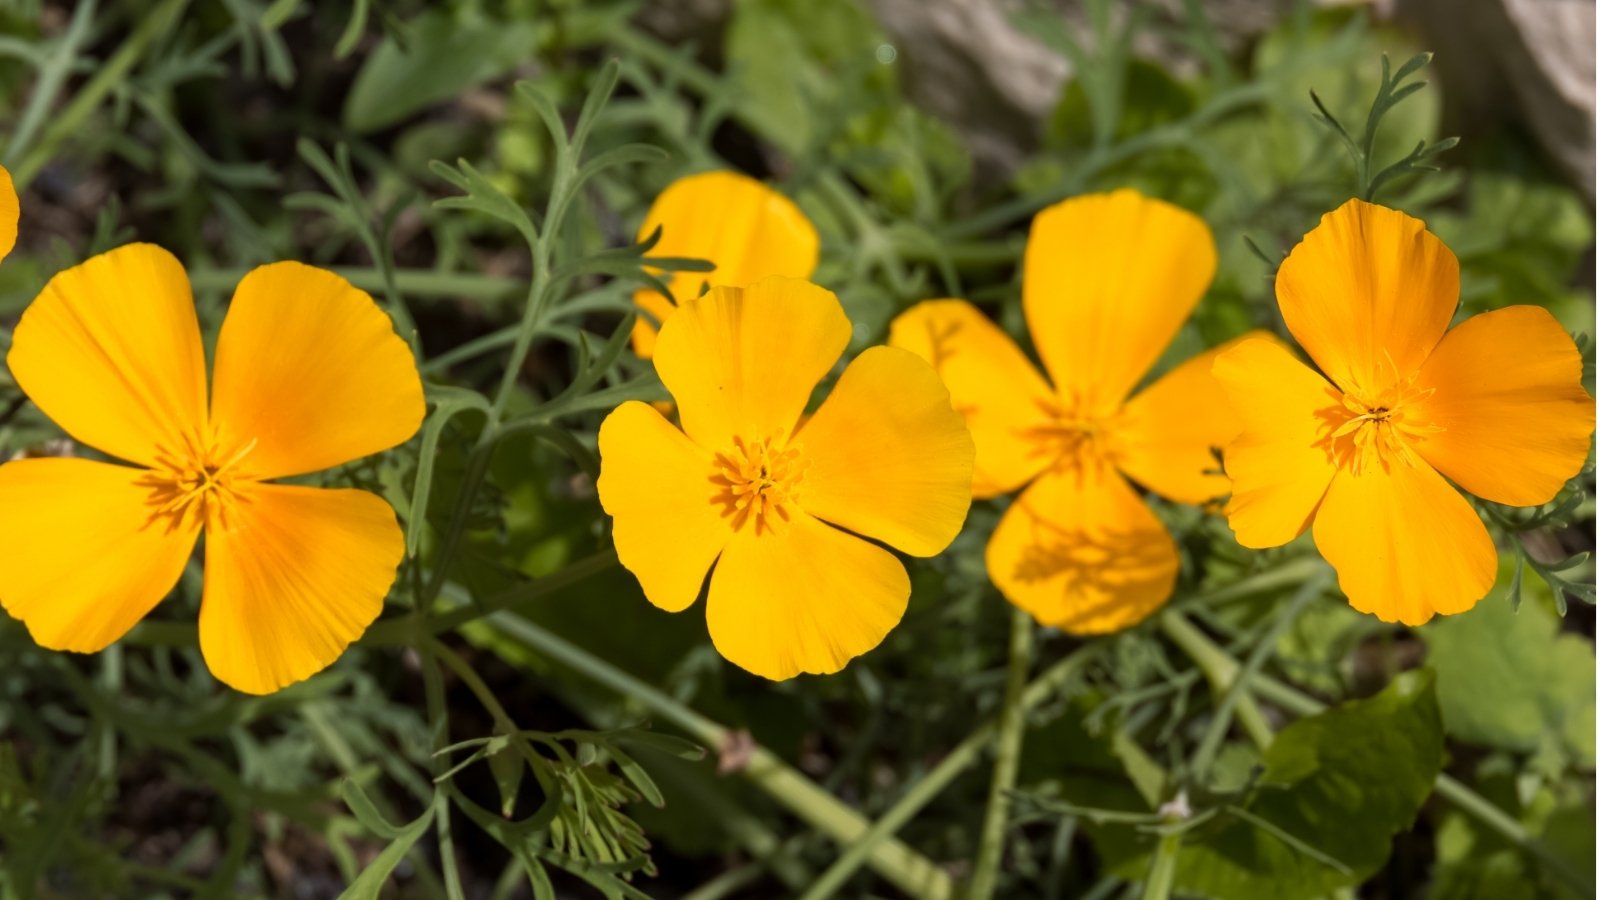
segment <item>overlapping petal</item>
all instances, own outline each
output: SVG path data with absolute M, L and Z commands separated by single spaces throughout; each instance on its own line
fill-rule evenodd
M 843 353 L 851 334 L 851 324 L 833 293 L 804 281 L 773 277 L 743 288 L 717 287 L 707 294 L 683 304 L 664 326 L 658 340 L 654 363 L 660 378 L 676 402 L 685 432 L 703 447 L 716 453 L 732 444 L 735 435 L 751 439 L 787 438 L 794 430 L 814 388 Z
M 759 181 L 732 171 L 714 171 L 678 178 L 657 197 L 640 228 L 639 240 L 644 240 L 659 227 L 662 235 L 650 255 L 706 259 L 714 264 L 713 272 L 672 272 L 667 285 L 678 305 L 699 295 L 706 286 L 723 285 L 741 287 L 770 276 L 808 278 L 817 265 L 820 244 L 816 230 L 798 206 L 782 194 Z M 641 318 L 633 330 L 634 350 L 643 358 L 654 354 L 656 326 Z M 643 289 L 635 293 L 635 301 L 663 322 L 673 306 L 653 291 Z
M 1267 331 L 1255 331 L 1197 355 L 1180 364 L 1128 401 L 1117 421 L 1119 440 L 1118 466 L 1137 483 L 1169 499 L 1183 503 L 1197 504 L 1229 494 L 1230 487 L 1219 461 L 1222 450 L 1240 432 L 1241 422 L 1211 369 L 1218 356 L 1247 340 L 1276 341 Z
M 603 508 L 614 520 L 614 539 L 621 563 L 637 577 L 650 603 L 673 613 L 693 604 L 712 565 L 733 533 L 728 511 L 717 503 L 717 487 L 712 483 L 713 453 L 695 444 L 648 405 L 633 400 L 618 407 L 605 420 L 599 432 L 599 448 L 603 469 L 596 485 Z
M 205 584 L 199 624 L 200 648 L 210 670 L 219 680 L 245 693 L 265 694 L 309 677 L 332 663 L 378 617 L 404 551 L 403 535 L 390 506 L 379 497 L 364 491 L 256 483 L 241 489 L 222 526 L 207 529 Z
M 120 638 L 170 592 L 182 573 L 199 533 L 195 522 L 157 514 L 146 470 L 73 458 L 18 459 L 0 467 L 0 606 L 25 623 L 37 644 L 52 649 L 94 653 Z
M 1316 514 L 1313 535 L 1319 551 L 1337 571 L 1340 585 L 1353 607 L 1387 621 L 1419 626 L 1436 614 L 1454 614 L 1470 609 L 1494 584 L 1498 558 L 1488 532 L 1468 502 L 1426 463 L 1410 466 L 1396 460 L 1386 468 L 1370 469 L 1362 475 L 1345 468 L 1333 479 Z
M 275 478 L 317 471 L 393 447 L 411 437 L 421 424 L 425 409 L 422 388 L 411 349 L 397 336 L 389 318 L 367 294 L 332 272 L 292 262 L 280 262 L 254 269 L 239 283 L 217 342 L 211 419 L 224 455 L 249 447 L 239 466 L 241 477 Z
M 932 556 L 943 550 L 959 533 L 970 505 L 974 441 L 960 415 L 951 408 L 950 395 L 931 366 L 911 352 L 893 347 L 874 347 L 863 352 L 845 369 L 828 398 L 793 438 L 810 464 L 803 474 L 803 508 L 814 516 L 917 556 Z
M 1423 435 L 1415 447 L 1426 460 L 1461 487 L 1481 497 L 1503 504 L 1530 506 L 1547 502 L 1583 467 L 1595 427 L 1594 402 L 1581 385 L 1582 359 L 1570 336 L 1546 309 L 1530 306 L 1515 306 L 1474 316 L 1447 333 L 1423 366 L 1415 388 L 1429 394 L 1416 404 L 1416 419 L 1443 430 Z
M 15 245 L 18 233 L 18 226 L 20 215 L 20 203 L 10 173 L 0 165 L 0 260 L 8 255 Z
M 1397 211 L 1355 199 L 1330 212 L 1290 253 L 1277 271 L 1276 292 L 1284 320 L 1294 337 L 1327 376 L 1347 392 L 1373 401 L 1392 385 L 1415 374 L 1443 335 L 1459 302 L 1458 262 L 1450 250 L 1417 219 Z
M 910 582 L 901 561 L 878 546 L 830 526 L 806 514 L 798 512 L 785 529 L 760 533 L 747 528 L 728 544 L 712 575 L 707 604 L 708 626 L 713 644 L 722 656 L 750 672 L 776 681 L 802 673 L 827 674 L 841 670 L 850 660 L 876 647 L 903 616 L 910 593 Z
M 983 499 L 1015 490 L 1037 475 L 1049 461 L 1026 435 L 1048 421 L 1054 394 L 1014 342 L 978 309 L 963 300 L 932 300 L 918 304 L 894 319 L 890 329 L 890 344 L 909 350 L 932 364 L 949 391 L 952 404 L 965 418 L 976 446 L 972 495 Z
M 1027 488 L 1006 512 L 987 546 L 986 561 L 990 577 L 1006 598 L 1041 622 L 1077 634 L 1107 633 L 1136 625 L 1168 599 L 1175 583 L 1179 562 L 1176 546 L 1162 524 L 1117 472 L 1099 465 L 1076 472 L 1049 471 Z
M 150 244 L 130 244 L 97 256 L 55 275 L 19 320 L 7 362 L 18 383 L 36 405 L 75 439 L 121 459 L 152 467 L 203 444 L 206 419 L 206 371 L 192 294 L 183 266 L 168 252 Z
M 1097 418 L 1112 415 L 1163 351 L 1210 284 L 1216 268 L 1216 252 L 1209 229 L 1201 218 L 1175 206 L 1127 189 L 1069 199 L 1041 211 L 1034 219 L 1024 256 L 1023 303 L 1032 338 L 1060 396 L 1069 402 L 1079 416 Z
M 1225 448 L 1224 461 L 1233 491 L 1225 512 L 1238 541 L 1246 547 L 1263 548 L 1285 544 L 1304 531 L 1335 474 L 1336 466 L 1330 434 L 1350 415 L 1340 404 L 1340 393 L 1323 378 L 1293 357 L 1285 347 L 1267 340 L 1247 339 L 1218 356 L 1212 370 L 1240 419 L 1241 433 Z

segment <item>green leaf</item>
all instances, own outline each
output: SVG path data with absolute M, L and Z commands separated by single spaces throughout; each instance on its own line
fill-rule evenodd
M 1269 897 L 1279 900 L 1310 900 L 1361 882 L 1382 867 L 1389 855 L 1392 835 L 1411 826 L 1443 763 L 1443 735 L 1432 672 L 1405 672 L 1375 698 L 1346 703 L 1287 726 L 1266 750 L 1259 785 L 1243 816 L 1226 812 L 1190 833 L 1181 849 L 1175 883 L 1179 892 L 1220 898 Z M 1139 878 L 1148 866 L 1144 856 L 1122 859 L 1115 868 L 1126 877 Z
M 352 781 L 346 780 L 341 787 L 344 798 L 358 818 L 377 834 L 392 837 L 389 844 L 340 896 L 340 900 L 378 900 L 381 890 L 395 868 L 431 825 L 433 814 L 432 806 L 414 821 L 402 828 L 396 828 L 381 816 L 362 790 Z M 380 822 L 383 828 L 374 828 Z
M 1501 580 L 1496 590 L 1469 612 L 1439 619 L 1420 630 L 1429 647 L 1429 661 L 1439 676 L 1439 700 L 1447 730 L 1453 736 L 1470 743 L 1531 754 L 1545 744 L 1559 744 L 1580 766 L 1592 767 L 1595 759 L 1595 653 L 1592 643 L 1579 635 L 1559 632 L 1560 622 L 1551 609 L 1553 602 L 1547 585 L 1537 577 L 1522 578 L 1523 604 L 1514 612 L 1503 592 L 1512 575 L 1510 559 L 1502 562 Z
M 357 134 L 372 131 L 397 123 L 431 105 L 456 96 L 474 86 L 507 75 L 531 53 L 537 33 L 529 22 L 501 22 L 485 19 L 463 19 L 438 9 L 419 16 L 407 25 L 405 47 L 387 35 L 362 66 L 346 100 L 343 115 L 345 126 Z

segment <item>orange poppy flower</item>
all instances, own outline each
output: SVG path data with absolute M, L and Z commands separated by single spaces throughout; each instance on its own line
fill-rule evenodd
M 1209 228 L 1191 213 L 1129 190 L 1070 199 L 1039 212 L 1033 222 L 1024 257 L 1023 305 L 1031 336 L 1051 380 L 1048 384 L 1008 336 L 964 300 L 922 302 L 897 318 L 891 326 L 891 344 L 912 350 L 935 365 L 972 430 L 977 450 L 973 494 L 986 498 L 1026 488 L 1004 515 L 987 547 L 989 575 L 1007 599 L 1047 625 L 1082 634 L 1112 632 L 1143 620 L 1170 596 L 1180 563 L 1175 543 L 1129 481 L 1177 502 L 1200 503 L 1227 493 L 1213 453 L 1237 432 L 1238 425 L 1209 372 L 1216 349 L 1190 359 L 1129 398 L 1205 292 L 1215 272 L 1216 256 Z
M 1226 468 L 1234 486 L 1226 515 L 1241 545 L 1258 548 L 1282 545 L 1311 527 L 1318 550 L 1337 570 L 1341 587 L 1355 609 L 1411 625 L 1469 609 L 1491 589 L 1498 569 L 1495 546 L 1477 514 L 1451 483 L 1486 500 L 1518 507 L 1549 502 L 1585 462 L 1594 428 L 1594 402 L 1581 385 L 1581 359 L 1573 341 L 1546 309 L 1517 305 L 1472 317 L 1447 332 L 1459 295 L 1458 262 L 1418 218 L 1353 199 L 1322 219 L 1284 261 L 1275 280 L 1279 306 L 1289 330 L 1322 372 L 1318 374 L 1280 345 L 1250 340 L 1218 358 L 1214 371 L 1242 420 L 1243 431 L 1226 450 Z
M 662 323 L 677 307 L 715 285 L 744 286 L 769 276 L 805 279 L 812 275 L 819 258 L 819 238 L 812 223 L 791 200 L 762 182 L 733 171 L 713 171 L 686 176 L 671 183 L 654 201 L 637 236 L 641 242 L 659 227 L 662 234 L 651 255 L 704 259 L 714 263 L 714 271 L 664 273 L 673 301 L 646 287 L 635 291 L 635 304 Z M 658 328 L 643 315 L 636 320 L 632 335 L 632 346 L 641 359 L 653 356 Z
M 76 458 L 30 458 L 0 464 L 0 603 L 46 648 L 94 653 L 118 639 L 162 600 L 180 578 L 202 529 L 206 536 L 204 590 L 199 622 L 200 649 L 212 674 L 241 691 L 266 694 L 329 666 L 378 615 L 403 553 L 403 537 L 390 505 L 368 491 L 274 484 L 270 480 L 314 472 L 396 446 L 417 431 L 425 408 L 413 354 L 372 299 L 333 273 L 288 261 L 256 268 L 240 282 L 217 341 L 209 407 L 205 358 L 188 279 L 181 264 L 161 247 L 132 243 L 56 274 L 20 319 L 6 360 L 18 383 L 38 407 L 75 439 L 131 465 Z
M 805 281 L 770 277 L 744 288 L 719 287 L 684 302 L 662 328 L 653 364 L 680 410 L 681 431 L 645 402 L 626 402 L 608 415 L 599 432 L 601 467 L 597 488 L 603 507 L 613 517 L 616 550 L 653 605 L 673 613 L 694 603 L 710 570 L 706 618 L 712 642 L 722 656 L 750 672 L 775 680 L 808 673 L 831 673 L 876 646 L 903 617 L 911 587 L 902 563 L 876 540 L 914 556 L 936 556 L 956 537 L 969 511 L 973 442 L 933 369 L 910 353 L 890 347 L 869 348 L 848 365 L 813 416 L 802 418 L 814 387 L 830 371 L 850 340 L 852 326 L 834 294 Z

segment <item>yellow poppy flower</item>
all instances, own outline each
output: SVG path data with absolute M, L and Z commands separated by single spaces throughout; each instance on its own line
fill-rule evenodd
M 1459 276 L 1456 257 L 1419 219 L 1355 199 L 1325 217 L 1285 259 L 1276 278 L 1276 292 L 1285 323 L 1322 374 L 1296 360 L 1285 347 L 1249 341 L 1217 359 L 1215 373 L 1242 419 L 1243 431 L 1226 450 L 1226 467 L 1234 487 L 1226 515 L 1241 545 L 1258 548 L 1282 545 L 1312 526 L 1315 544 L 1334 568 L 1353 608 L 1411 625 L 1469 609 L 1490 590 L 1497 572 L 1496 550 L 1486 529 L 1466 499 L 1450 483 L 1494 503 L 1526 507 L 1547 502 L 1579 471 L 1587 455 L 1594 426 L 1594 402 L 1581 386 L 1581 358 L 1572 340 L 1546 309 L 1516 305 L 1476 316 L 1447 331 L 1458 302 Z
M 275 484 L 268 480 L 310 473 L 395 446 L 414 434 L 424 414 L 423 392 L 411 352 L 370 297 L 330 272 L 288 261 L 256 268 L 240 281 L 217 341 L 208 409 L 205 357 L 190 287 L 182 265 L 161 247 L 132 243 L 57 274 L 20 318 L 7 359 L 12 374 L 34 403 L 72 437 L 130 465 L 71 458 L 23 458 L 0 467 L 0 602 L 46 648 L 94 653 L 119 639 L 176 584 L 203 528 L 206 536 L 199 647 L 214 676 L 243 692 L 263 694 L 310 676 L 333 662 L 379 613 L 403 552 L 403 536 L 388 503 L 367 491 Z
M 1081 634 L 1112 632 L 1139 623 L 1170 596 L 1179 565 L 1177 546 L 1128 480 L 1175 501 L 1196 504 L 1227 493 L 1213 453 L 1237 433 L 1238 425 L 1209 372 L 1215 349 L 1181 364 L 1129 400 L 1130 393 L 1174 336 L 1213 278 L 1217 255 L 1205 222 L 1184 210 L 1128 190 L 1069 199 L 1037 214 L 1024 254 L 1023 303 L 1030 334 L 1053 384 L 1041 377 L 1019 348 L 978 310 L 962 300 L 925 301 L 898 317 L 891 326 L 891 344 L 909 349 L 935 365 L 972 430 L 977 447 L 974 492 L 980 499 L 1025 489 L 1003 516 L 986 550 L 989 575 L 1007 599 L 1045 624 Z
M 0 165 L 0 259 L 4 259 L 14 247 L 18 232 L 18 225 L 20 214 L 20 205 L 14 185 L 9 173 L 4 167 Z
M 935 556 L 957 536 L 969 508 L 974 443 L 933 369 L 912 354 L 890 347 L 869 348 L 850 363 L 815 413 L 801 422 L 813 388 L 830 371 L 850 340 L 852 326 L 834 294 L 805 281 L 771 277 L 744 288 L 720 287 L 682 304 L 661 330 L 653 364 L 680 410 L 681 431 L 648 404 L 628 401 L 609 414 L 598 433 L 602 469 L 597 486 L 603 507 L 612 517 L 619 560 L 636 576 L 651 604 L 673 613 L 692 605 L 711 570 L 706 613 L 711 640 L 723 657 L 751 672 L 778 681 L 802 672 L 830 674 L 877 645 L 903 615 L 911 588 L 905 568 L 879 541 L 914 556 Z
M 708 285 L 744 286 L 769 276 L 809 279 L 818 262 L 820 241 L 813 225 L 791 200 L 757 180 L 733 171 L 712 171 L 683 177 L 670 184 L 654 201 L 640 229 L 638 240 L 642 241 L 659 227 L 662 234 L 651 255 L 704 259 L 714 263 L 714 271 L 662 273 L 677 306 L 701 294 Z M 634 293 L 635 304 L 662 323 L 674 312 L 674 304 L 651 289 L 640 289 Z M 649 359 L 655 351 L 657 326 L 641 315 L 633 328 L 632 346 L 639 357 Z

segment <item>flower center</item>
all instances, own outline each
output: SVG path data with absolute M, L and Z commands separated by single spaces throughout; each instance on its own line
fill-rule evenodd
M 1114 464 L 1119 454 L 1115 441 L 1117 416 L 1101 417 L 1084 415 L 1060 401 L 1052 400 L 1041 404 L 1049 418 L 1047 423 L 1031 427 L 1023 433 L 1034 445 L 1034 454 L 1052 460 L 1052 466 L 1060 471 L 1083 473 L 1102 466 Z
M 799 447 L 785 447 L 780 444 L 781 435 L 753 440 L 735 437 L 733 447 L 715 455 L 711 480 L 720 489 L 716 500 L 724 506 L 724 515 L 731 517 L 735 530 L 753 526 L 758 534 L 780 532 L 787 528 L 800 488 L 806 464 Z
M 209 528 L 227 528 L 229 517 L 238 502 L 236 486 L 238 465 L 256 446 L 256 439 L 225 455 L 213 444 L 203 448 L 187 448 L 190 452 L 178 454 L 166 453 L 159 458 L 159 466 L 151 471 L 143 482 L 152 488 L 152 518 L 169 517 L 175 526 L 189 516 L 195 516 Z
M 1430 434 L 1441 432 L 1444 428 L 1419 419 L 1419 404 L 1433 394 L 1434 389 L 1416 390 L 1413 378 L 1390 387 L 1373 398 L 1346 392 L 1341 398 L 1343 410 L 1349 414 L 1331 433 L 1330 438 L 1337 463 L 1357 474 L 1387 470 L 1396 462 L 1415 468 L 1421 462 L 1412 445 Z

